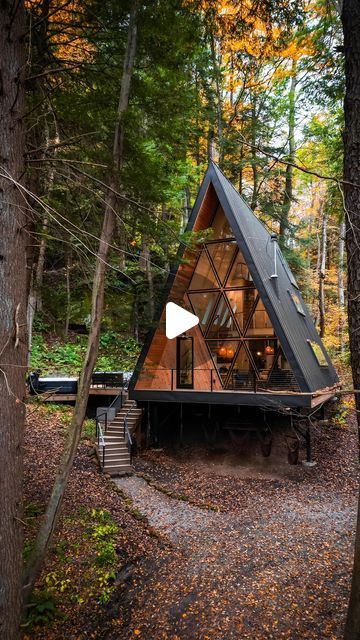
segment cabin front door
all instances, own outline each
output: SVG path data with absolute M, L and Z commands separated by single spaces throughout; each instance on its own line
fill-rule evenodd
M 193 351 L 193 337 L 181 336 L 177 338 L 176 361 L 176 387 L 182 389 L 192 389 L 194 385 Z

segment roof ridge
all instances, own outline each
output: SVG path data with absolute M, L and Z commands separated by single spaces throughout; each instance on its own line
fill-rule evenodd
M 240 193 L 235 187 L 232 183 L 227 177 L 217 163 L 216 163 L 211 159 L 212 164 L 214 165 L 216 169 L 220 172 L 225 179 L 231 186 L 238 196 L 242 197 Z M 245 203 L 245 200 L 244 201 Z
M 214 165 L 216 170 L 219 171 L 226 181 L 232 188 L 235 192 L 238 197 L 240 197 L 243 202 L 248 209 L 249 212 L 258 223 L 263 226 L 265 230 L 270 236 L 273 231 L 269 226 L 267 222 L 263 222 L 255 213 L 251 208 L 247 201 L 245 199 L 232 183 L 227 177 L 218 165 L 211 159 L 211 163 Z

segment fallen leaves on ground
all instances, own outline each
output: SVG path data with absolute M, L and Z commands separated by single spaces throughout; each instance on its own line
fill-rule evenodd
M 28 637 L 38 640 L 89 638 L 114 640 L 139 637 L 143 640 L 307 640 L 328 638 L 336 640 L 341 638 L 349 590 L 356 512 L 357 477 L 356 450 L 357 443 L 354 428 L 338 429 L 326 426 L 316 429 L 313 453 L 319 465 L 310 469 L 299 465 L 282 474 L 239 476 L 231 468 L 206 463 L 206 450 L 198 448 L 179 456 L 166 451 L 149 451 L 136 461 L 136 468 L 146 477 L 133 477 L 118 481 L 122 491 L 131 497 L 131 503 L 117 494 L 111 482 L 100 474 L 89 455 L 89 445 L 82 443 L 75 462 L 54 544 L 38 586 L 43 587 L 48 573 L 66 570 L 66 577 L 70 582 L 58 606 L 63 615 L 44 627 L 36 627 Z M 26 500 L 40 508 L 47 499 L 64 440 L 60 414 L 40 412 L 29 418 L 26 455 Z M 105 510 L 118 525 L 117 544 L 118 562 L 114 587 L 108 602 L 103 605 L 91 596 L 94 558 L 93 542 L 85 536 L 89 525 L 87 514 L 93 510 Z M 59 549 L 65 540 L 68 552 L 67 560 L 59 558 Z M 34 517 L 28 534 L 33 533 L 38 517 Z M 136 517 L 140 512 L 146 519 Z

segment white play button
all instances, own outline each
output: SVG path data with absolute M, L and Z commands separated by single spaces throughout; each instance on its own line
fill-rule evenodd
M 166 303 L 166 336 L 168 339 L 172 339 L 197 325 L 200 322 L 198 317 L 172 302 Z

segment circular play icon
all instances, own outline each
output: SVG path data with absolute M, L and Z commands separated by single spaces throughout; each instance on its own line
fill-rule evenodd
M 174 303 L 170 302 L 166 304 L 166 336 L 168 339 L 172 339 L 182 334 L 195 326 L 199 323 L 199 318 L 195 315 Z

